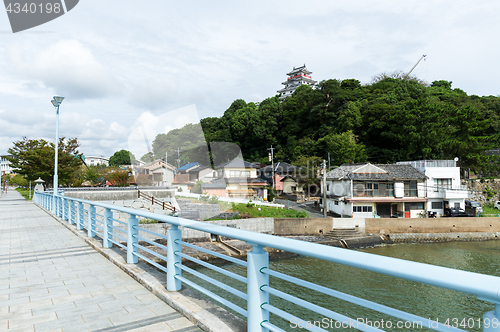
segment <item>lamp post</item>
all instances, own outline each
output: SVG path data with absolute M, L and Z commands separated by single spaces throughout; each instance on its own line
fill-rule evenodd
M 53 208 L 53 213 L 57 212 L 56 203 L 56 196 L 58 193 L 58 147 L 59 133 L 58 135 L 59 127 L 59 109 L 60 105 L 64 99 L 64 97 L 56 96 L 55 95 L 51 101 L 51 102 L 56 109 L 57 109 L 56 114 L 56 123 L 55 146 L 55 162 L 54 169 L 53 192 L 53 203 L 55 204 L 52 204 Z

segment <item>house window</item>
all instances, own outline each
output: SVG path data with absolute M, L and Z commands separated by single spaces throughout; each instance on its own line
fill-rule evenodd
M 231 170 L 230 173 L 230 177 L 239 177 L 239 172 L 234 170 Z
M 460 208 L 460 203 L 459 202 L 455 202 L 454 204 L 454 208 Z
M 422 202 L 414 202 L 410 203 L 405 203 L 405 211 L 416 210 L 423 210 L 424 208 L 424 203 Z
M 432 202 L 432 209 L 443 209 L 443 202 Z
M 371 212 L 373 211 L 373 207 L 371 206 L 353 206 L 353 212 Z
M 241 171 L 241 177 L 250 177 L 250 171 Z
M 404 182 L 404 193 L 405 197 L 417 197 L 417 182 L 415 181 L 410 181 L 408 182 Z
M 363 182 L 359 181 L 353 183 L 354 187 L 353 194 L 356 197 L 394 197 L 394 183 L 386 182 Z
M 446 178 L 448 179 L 434 179 L 434 186 L 435 191 L 439 191 L 441 189 L 452 189 L 452 179 L 450 178 Z
M 339 201 L 335 200 L 337 201 L 334 201 L 334 203 L 335 205 L 339 205 Z
M 330 186 L 328 183 L 326 186 L 326 191 L 329 192 L 330 190 Z

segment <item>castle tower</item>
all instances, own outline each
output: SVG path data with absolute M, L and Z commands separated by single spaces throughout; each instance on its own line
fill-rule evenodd
M 308 71 L 305 65 L 296 68 L 294 67 L 292 71 L 286 74 L 289 76 L 286 82 L 281 83 L 286 86 L 282 89 L 277 91 L 279 94 L 279 98 L 282 100 L 291 95 L 300 85 L 305 84 L 310 85 L 313 89 L 317 81 L 312 80 L 311 76 L 312 72 Z

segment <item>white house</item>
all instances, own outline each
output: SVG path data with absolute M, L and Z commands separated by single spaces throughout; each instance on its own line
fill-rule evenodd
M 1 155 L 0 158 L 0 174 L 7 174 L 14 173 L 10 162 L 6 159 L 7 155 Z
M 84 159 L 87 166 L 96 166 L 98 165 L 109 166 L 109 158 L 108 158 L 101 156 L 85 156 Z
M 467 186 L 461 185 L 460 168 L 456 164 L 456 160 L 422 160 L 418 161 L 414 161 L 398 162 L 397 164 L 401 165 L 405 164 L 410 165 L 417 169 L 426 175 L 427 179 L 423 190 L 426 192 L 427 202 L 427 210 L 443 215 L 445 208 L 452 208 L 459 207 L 465 210 L 465 201 L 468 197 Z
M 171 185 L 174 181 L 174 175 L 176 170 L 174 166 L 160 159 L 151 162 L 142 167 L 136 177 L 147 176 L 151 182 L 152 181 L 153 186 L 167 186 Z
M 261 197 L 267 200 L 267 192 L 265 189 L 267 182 L 257 176 L 257 167 L 256 165 L 239 158 L 234 159 L 216 167 L 216 170 L 218 179 L 212 181 L 212 183 L 221 184 L 223 181 L 226 185 L 226 195 L 229 197 L 245 198 L 246 197 Z M 222 187 L 217 187 L 217 191 L 221 191 Z
M 409 165 L 385 165 L 366 163 L 364 164 L 346 164 L 334 169 L 326 174 L 326 191 L 327 195 L 326 204 L 327 210 L 335 213 L 344 217 L 362 218 L 381 217 L 390 217 L 396 214 L 407 217 L 416 217 L 421 213 L 425 212 L 426 204 L 425 190 L 423 190 L 426 177 L 424 173 Z

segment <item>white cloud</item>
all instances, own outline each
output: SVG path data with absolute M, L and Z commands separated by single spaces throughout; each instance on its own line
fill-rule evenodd
M 195 106 L 191 105 L 158 115 L 155 115 L 150 112 L 144 112 L 137 118 L 128 138 L 128 150 L 134 153 L 139 158 L 144 154 L 148 152 L 152 147 L 153 142 L 157 135 L 164 132 L 165 134 L 174 129 L 180 128 L 189 123 L 199 123 L 200 119 Z M 201 125 L 199 127 L 200 133 L 202 133 Z
M 74 98 L 92 98 L 101 97 L 119 92 L 117 83 L 96 59 L 90 49 L 84 46 L 77 40 L 61 40 L 35 53 L 32 53 L 25 56 L 21 50 L 17 48 L 10 48 L 11 60 L 18 72 L 23 76 L 32 79 L 41 81 L 46 86 L 52 89 L 61 95 L 68 96 Z
M 157 134 L 200 119 L 187 111 L 167 112 L 181 106 L 194 104 L 201 117 L 220 116 L 235 99 L 258 101 L 276 94 L 290 69 L 305 63 L 312 72 L 314 80 L 355 78 L 366 84 L 376 74 L 398 70 L 408 71 L 423 54 L 428 54 L 427 61 L 420 64 L 413 72 L 420 78 L 431 82 L 436 79 L 453 80 L 453 86 L 478 95 L 499 94 L 500 88 L 495 56 L 498 52 L 495 33 L 500 27 L 497 13 L 500 9 L 500 2 L 493 0 L 475 2 L 464 0 L 382 1 L 355 0 L 342 2 L 325 0 L 274 2 L 258 0 L 252 2 L 216 1 L 177 2 L 154 0 L 139 8 L 135 0 L 87 0 L 59 19 L 21 34 L 0 34 L 0 119 L 1 150 L 23 136 L 53 139 L 55 114 L 49 100 L 56 94 L 66 96 L 61 112 L 60 135 L 80 138 L 83 152 L 109 156 L 120 149 L 131 149 L 139 157 L 147 151 L 145 141 L 152 142 Z M 145 134 L 136 128 L 139 124 L 145 128 Z

